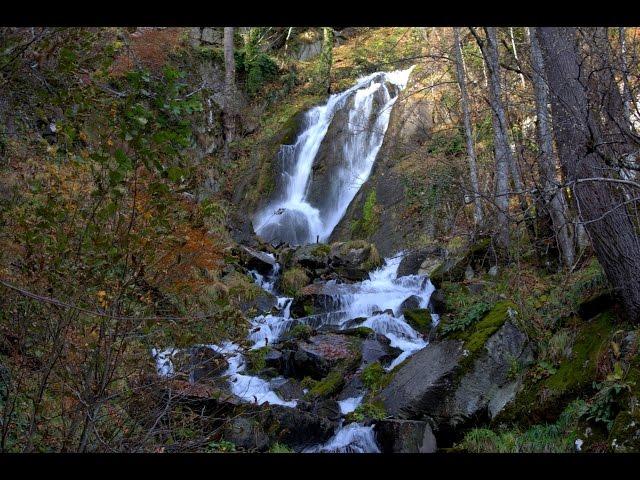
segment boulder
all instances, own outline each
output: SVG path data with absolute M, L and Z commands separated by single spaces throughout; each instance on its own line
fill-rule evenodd
M 361 340 L 356 337 L 350 337 L 333 333 L 325 333 L 312 336 L 307 340 L 298 340 L 295 346 L 295 351 L 291 359 L 294 375 L 300 378 L 307 376 L 317 379 L 323 378 L 340 365 L 347 365 L 356 368 L 359 357 L 359 350 L 358 345 Z
M 308 412 L 298 408 L 291 408 L 280 405 L 270 405 L 269 408 L 264 410 L 264 417 L 262 421 L 265 431 L 274 432 L 272 435 L 274 441 L 293 446 L 296 451 L 300 451 L 309 446 L 324 442 L 331 437 L 337 424 L 324 417 Z
M 189 349 L 181 350 L 175 353 L 172 359 L 174 367 L 174 375 L 177 378 L 188 378 L 191 383 L 208 382 L 220 376 L 229 366 L 227 361 L 223 355 L 206 346 L 194 346 Z
M 369 272 L 382 265 L 382 260 L 374 244 L 363 241 L 355 240 L 348 242 L 338 242 L 331 245 L 330 260 L 330 265 L 340 277 L 352 281 L 360 281 L 365 280 L 368 276 Z
M 258 315 L 271 313 L 270 312 L 278 306 L 278 300 L 276 296 L 262 289 L 261 289 L 257 296 L 245 298 L 241 299 L 238 306 L 243 313 L 251 312 Z
M 327 290 L 327 286 L 320 284 L 312 284 L 301 289 L 300 294 L 293 299 L 290 310 L 290 313 L 293 318 L 299 318 L 313 315 L 317 315 L 335 311 L 340 308 L 340 303 L 337 296 Z
M 475 328 L 458 338 L 435 341 L 409 359 L 407 363 L 397 371 L 389 384 L 379 395 L 388 413 L 393 416 L 405 419 L 431 419 L 439 435 L 452 435 L 471 422 L 493 419 L 510 402 L 514 399 L 521 382 L 519 371 L 533 361 L 533 354 L 526 336 L 509 319 L 508 301 L 499 304 L 478 323 Z
M 444 293 L 442 290 L 438 289 L 433 292 L 430 298 L 429 304 L 433 311 L 437 313 L 442 313 L 446 311 L 446 301 Z
M 475 244 L 463 249 L 456 253 L 450 254 L 436 267 L 432 271 L 429 276 L 433 284 L 438 288 L 442 281 L 462 282 L 465 278 L 465 274 L 471 274 L 472 277 L 475 271 L 481 271 L 485 261 L 485 257 L 490 246 L 490 239 L 486 238 L 477 241 Z M 467 270 L 470 266 L 471 270 Z
M 463 342 L 458 340 L 447 340 L 432 343 L 412 356 L 405 365 L 396 372 L 388 386 L 383 389 L 379 396 L 384 405 L 385 411 L 391 416 L 403 419 L 422 419 L 439 408 L 443 400 L 455 387 L 454 378 L 459 366 L 460 361 L 463 357 Z
M 304 396 L 304 391 L 299 381 L 293 378 L 278 378 L 271 381 L 271 387 L 283 400 L 288 401 L 300 399 Z
M 361 367 L 364 367 L 372 363 L 378 362 L 383 365 L 388 364 L 401 353 L 400 349 L 390 346 L 390 340 L 386 337 L 382 335 L 375 335 L 369 338 L 365 338 L 362 343 L 362 362 Z
M 323 244 L 308 244 L 300 247 L 296 249 L 292 259 L 293 262 L 312 272 L 323 272 L 327 269 L 329 262 L 329 254 L 331 249 L 329 245 Z
M 376 422 L 375 427 L 376 439 L 383 453 L 433 453 L 437 450 L 436 439 L 431 428 L 427 422 L 421 421 L 389 419 L 387 419 Z
M 428 274 L 423 270 L 429 270 L 429 265 L 433 264 L 436 265 L 441 261 L 444 251 L 441 247 L 437 247 L 425 247 L 409 253 L 404 256 L 401 261 L 398 268 L 397 273 L 397 278 L 409 275 Z
M 408 309 L 404 311 L 404 317 L 407 323 L 417 331 L 423 334 L 428 334 L 431 329 L 433 324 L 432 320 L 431 313 L 428 309 L 422 309 L 419 308 L 415 309 Z
M 408 310 L 414 310 L 420 308 L 420 304 L 421 300 L 419 296 L 413 295 L 403 301 L 399 308 L 399 313 L 404 316 L 404 312 Z
M 275 258 L 271 255 L 265 252 L 260 251 L 241 245 L 240 252 L 240 258 L 241 262 L 247 269 L 256 271 L 262 275 L 269 275 L 273 271 L 276 264 Z
M 227 441 L 231 442 L 236 446 L 245 450 L 260 451 L 264 451 L 268 446 L 269 440 L 261 425 L 255 419 L 243 417 L 237 417 L 229 420 L 225 425 L 223 429 L 223 438 Z

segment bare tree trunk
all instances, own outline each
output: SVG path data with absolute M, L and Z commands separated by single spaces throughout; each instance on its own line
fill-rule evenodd
M 509 29 L 510 37 L 515 59 L 517 64 L 520 65 L 520 63 L 517 51 L 515 40 L 514 31 L 513 27 L 509 27 Z M 521 71 L 519 74 L 521 81 L 521 82 L 523 89 L 526 87 L 526 84 L 524 75 Z
M 456 61 L 456 68 L 457 80 L 461 93 L 461 104 L 469 166 L 470 172 L 470 181 L 473 192 L 474 214 L 474 220 L 476 225 L 481 225 L 483 220 L 483 215 L 478 178 L 477 165 L 469 107 L 469 102 L 467 90 L 462 51 L 460 41 L 459 28 L 454 26 L 454 46 Z
M 492 112 L 492 121 L 494 133 L 494 143 L 496 166 L 496 174 L 495 203 L 498 210 L 497 216 L 498 220 L 498 231 L 497 242 L 499 247 L 507 253 L 509 245 L 509 223 L 508 216 L 509 194 L 509 170 L 514 162 L 507 134 L 508 129 L 503 105 L 501 99 L 501 92 L 499 63 L 495 33 L 495 28 L 486 26 L 485 31 L 487 39 L 486 43 L 480 39 L 473 29 L 471 30 L 482 51 L 488 73 L 489 99 Z
M 556 160 L 553 148 L 551 131 L 549 121 L 549 94 L 544 71 L 544 63 L 535 29 L 529 29 L 531 55 L 532 75 L 535 97 L 536 115 L 537 119 L 536 123 L 539 149 L 538 163 L 542 185 L 542 198 L 545 207 L 548 211 L 552 221 L 557 242 L 564 262 L 567 267 L 571 267 L 574 263 L 575 255 L 574 247 L 567 219 L 567 208 L 563 192 L 557 184 L 556 165 Z
M 331 94 L 331 71 L 333 58 L 332 54 L 334 42 L 334 35 L 332 27 L 323 27 L 323 36 L 322 51 L 320 57 L 320 66 L 319 79 L 320 83 L 327 94 Z
M 223 119 L 225 136 L 224 149 L 224 160 L 227 164 L 231 159 L 230 143 L 234 141 L 236 133 L 236 105 L 237 101 L 236 97 L 235 78 L 234 37 L 234 27 L 224 27 L 224 48 L 225 80 L 224 91 L 225 97 L 224 104 Z
M 629 319 L 638 322 L 640 318 L 640 239 L 626 205 L 623 192 L 615 182 L 614 170 L 606 165 L 606 154 L 601 151 L 603 114 L 589 104 L 589 77 L 591 73 L 580 53 L 575 28 L 557 27 L 537 27 L 537 33 L 543 56 L 551 94 L 553 123 L 560 159 L 566 165 L 568 180 L 572 184 L 580 218 L 585 224 L 597 256 L 611 284 L 619 296 Z M 596 177 L 602 180 L 587 180 Z

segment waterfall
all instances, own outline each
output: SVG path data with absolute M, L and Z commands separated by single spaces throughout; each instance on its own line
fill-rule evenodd
M 378 72 L 359 79 L 354 86 L 343 92 L 332 95 L 324 105 L 318 106 L 305 113 L 303 121 L 303 129 L 293 145 L 283 145 L 278 154 L 282 162 L 283 190 L 254 219 L 255 232 L 268 241 L 283 241 L 296 245 L 315 242 L 318 237 L 320 241 L 326 241 L 344 214 L 357 192 L 369 176 L 387 129 L 391 111 L 400 91 L 406 86 L 412 68 L 390 72 Z M 319 150 L 336 113 L 348 108 L 347 125 L 340 125 L 342 144 L 337 146 L 341 161 L 327 174 L 331 179 L 331 191 L 322 192 L 322 201 L 309 195 L 314 181 L 312 171 Z

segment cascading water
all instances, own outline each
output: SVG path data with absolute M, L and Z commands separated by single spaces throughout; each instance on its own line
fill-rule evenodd
M 314 108 L 306 113 L 303 122 L 304 128 L 293 145 L 283 145 L 279 153 L 283 166 L 284 191 L 253 219 L 256 233 L 269 241 L 282 241 L 297 245 L 326 240 L 340 220 L 359 189 L 368 178 L 387 129 L 391 111 L 400 91 L 406 86 L 412 68 L 390 72 L 378 72 L 362 78 L 351 88 L 343 92 L 330 96 L 326 104 Z M 331 192 L 324 192 L 325 198 L 321 205 L 309 198 L 309 192 L 312 181 L 312 168 L 321 145 L 337 111 L 344 108 L 349 108 L 347 125 L 342 125 L 345 140 L 342 146 L 342 160 L 331 172 Z
M 279 155 L 284 163 L 285 191 L 255 218 L 256 233 L 268 240 L 286 241 L 291 244 L 304 244 L 327 239 L 344 214 L 349 204 L 370 173 L 387 128 L 391 110 L 400 90 L 405 87 L 412 68 L 408 70 L 376 73 L 360 79 L 352 88 L 330 97 L 326 104 L 310 110 L 305 116 L 305 127 L 293 145 L 283 145 Z M 386 260 L 382 267 L 370 273 L 366 281 L 350 284 L 327 281 L 322 286 L 323 293 L 331 298 L 331 306 L 325 313 L 292 319 L 290 312 L 293 299 L 280 295 L 276 288 L 280 267 L 272 255 L 267 254 L 275 263 L 269 275 L 251 271 L 254 281 L 262 288 L 277 297 L 277 312 L 252 318 L 248 339 L 254 349 L 275 343 L 295 325 L 306 324 L 317 330 L 341 330 L 363 325 L 388 338 L 391 346 L 403 352 L 384 368 L 390 370 L 427 344 L 426 340 L 405 321 L 401 308 L 403 301 L 412 296 L 419 297 L 419 308 L 427 308 L 434 288 L 427 276 L 419 275 L 396 277 L 402 256 L 402 252 Z M 224 374 L 228 379 L 231 392 L 244 401 L 260 404 L 265 403 L 296 407 L 297 399 L 285 401 L 273 389 L 285 379 L 278 377 L 268 380 L 245 373 L 246 362 L 240 346 L 230 342 L 208 346 L 225 356 L 230 366 Z M 315 157 L 337 111 L 348 107 L 348 133 L 342 146 L 341 162 L 331 173 L 331 190 L 322 206 L 314 206 L 308 197 Z M 333 437 L 323 444 L 308 446 L 302 452 L 335 452 L 376 453 L 380 451 L 375 439 L 374 425 L 341 422 Z M 172 359 L 178 349 L 152 350 L 159 375 L 170 376 L 174 374 Z M 365 391 L 338 402 L 342 416 L 355 411 L 364 399 Z M 439 317 L 433 313 L 432 318 L 436 324 Z

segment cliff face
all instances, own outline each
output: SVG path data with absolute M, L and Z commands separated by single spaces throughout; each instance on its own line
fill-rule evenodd
M 345 215 L 332 234 L 331 241 L 365 238 L 376 244 L 382 255 L 386 256 L 412 243 L 413 237 L 417 236 L 425 227 L 423 219 L 416 216 L 407 215 L 409 206 L 406 189 L 407 166 L 414 163 L 424 145 L 428 142 L 433 125 L 431 118 L 432 103 L 430 99 L 421 93 L 422 85 L 420 72 L 413 71 L 408 84 L 393 107 L 386 135 L 370 176 L 351 203 Z

